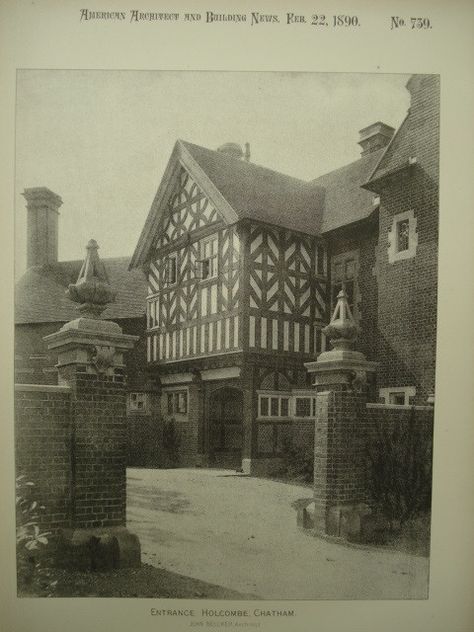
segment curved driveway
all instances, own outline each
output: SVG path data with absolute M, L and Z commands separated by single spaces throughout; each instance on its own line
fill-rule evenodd
M 143 562 L 244 593 L 252 593 L 263 599 L 426 599 L 429 564 L 426 558 L 379 549 L 345 546 L 317 538 L 297 529 L 295 512 L 291 505 L 294 500 L 311 496 L 311 490 L 305 487 L 238 475 L 228 470 L 195 469 L 154 470 L 128 469 L 128 527 L 141 539 Z

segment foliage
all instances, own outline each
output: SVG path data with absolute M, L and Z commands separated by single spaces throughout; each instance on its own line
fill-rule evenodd
M 285 435 L 282 439 L 282 456 L 284 460 L 284 473 L 291 479 L 306 482 L 312 482 L 314 477 L 314 452 L 306 447 L 299 445 L 295 445 L 290 435 Z
M 17 522 L 16 535 L 16 544 L 18 579 L 19 588 L 33 592 L 44 593 L 48 596 L 53 596 L 58 582 L 54 577 L 54 571 L 48 565 L 48 549 L 50 532 L 41 531 L 40 522 L 41 513 L 46 508 L 34 499 L 33 489 L 35 484 L 27 479 L 23 474 L 16 478 L 16 518 Z
M 377 440 L 368 448 L 369 474 L 369 489 L 375 508 L 389 521 L 392 531 L 396 527 L 402 528 L 405 523 L 430 508 L 431 500 L 432 454 L 432 437 L 431 426 L 415 420 L 415 409 L 412 409 L 409 419 L 405 421 L 398 420 L 392 428 L 379 424 Z
M 179 451 L 181 443 L 181 436 L 176 427 L 174 417 L 164 422 L 163 431 L 163 447 L 168 460 L 167 466 L 173 468 L 178 466 L 180 457 L 179 455 Z

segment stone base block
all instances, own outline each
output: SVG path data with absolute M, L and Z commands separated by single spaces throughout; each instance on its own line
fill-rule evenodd
M 364 517 L 370 513 L 370 508 L 364 503 L 352 505 L 341 505 L 333 506 L 327 509 L 324 516 L 315 516 L 315 531 L 330 536 L 341 537 L 348 540 L 354 539 L 360 535 L 361 531 L 361 527 Z
M 314 514 L 315 512 L 315 504 L 313 498 L 306 498 L 304 499 L 299 499 L 294 502 L 292 506 L 296 509 L 297 515 L 297 527 L 307 530 L 308 529 L 313 529 L 315 526 Z
M 58 552 L 58 563 L 62 567 L 85 571 L 104 571 L 118 568 L 139 567 L 141 563 L 141 549 L 138 537 L 130 532 L 124 527 L 105 527 L 92 529 L 69 529 L 63 531 Z

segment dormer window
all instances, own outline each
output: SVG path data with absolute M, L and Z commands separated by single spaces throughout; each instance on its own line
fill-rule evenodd
M 177 281 L 177 255 L 171 255 L 167 257 L 165 264 L 165 280 L 168 285 L 174 285 Z
M 201 259 L 198 263 L 197 270 L 197 276 L 203 280 L 211 279 L 217 277 L 218 271 L 218 243 L 217 236 L 213 236 L 201 242 Z

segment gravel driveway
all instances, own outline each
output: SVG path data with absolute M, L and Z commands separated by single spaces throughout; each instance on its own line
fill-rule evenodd
M 291 505 L 294 500 L 311 496 L 309 488 L 240 475 L 228 470 L 195 469 L 154 470 L 128 469 L 128 526 L 141 540 L 143 561 L 155 566 L 244 593 L 252 593 L 263 599 L 422 599 L 427 597 L 429 559 L 372 547 L 368 548 L 340 545 L 317 538 L 297 529 L 295 512 Z

